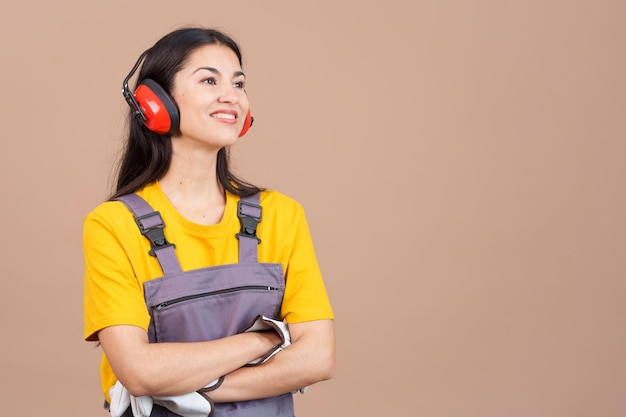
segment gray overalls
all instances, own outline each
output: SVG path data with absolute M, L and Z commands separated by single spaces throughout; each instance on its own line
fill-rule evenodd
M 242 225 L 241 231 L 235 236 L 239 241 L 239 263 L 209 267 L 183 272 L 174 250 L 175 246 L 166 240 L 163 232 L 164 224 L 160 215 L 144 200 L 136 194 L 130 194 L 119 198 L 133 213 L 140 230 L 151 242 L 150 254 L 158 258 L 164 276 L 144 282 L 145 299 L 151 318 L 148 331 L 150 342 L 192 342 L 212 340 L 240 333 L 251 325 L 258 314 L 277 319 L 282 303 L 285 284 L 282 264 L 258 263 L 258 245 L 260 241 L 256 235 L 256 226 L 261 220 L 262 209 L 259 203 L 259 195 L 240 199 L 238 206 L 238 216 Z M 229 403 L 216 403 L 212 417 L 294 417 L 293 397 L 291 393 L 278 396 L 264 399 Z M 175 417 L 179 415 L 155 404 L 151 417 Z M 130 408 L 125 415 L 132 416 Z

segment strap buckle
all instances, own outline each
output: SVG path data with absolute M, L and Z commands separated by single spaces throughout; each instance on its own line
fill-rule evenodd
M 167 241 L 164 234 L 164 229 L 165 225 L 159 212 L 155 211 L 135 218 L 135 222 L 136 222 L 142 235 L 146 236 L 150 240 L 151 248 L 149 254 L 156 257 L 155 251 L 158 250 L 163 249 L 170 246 L 175 247 L 175 245 Z
M 237 214 L 241 223 L 241 228 L 240 232 L 236 234 L 237 240 L 240 237 L 252 238 L 256 239 L 261 244 L 261 239 L 256 236 L 258 222 L 261 222 L 262 216 L 262 206 L 242 200 L 238 201 L 238 210 Z

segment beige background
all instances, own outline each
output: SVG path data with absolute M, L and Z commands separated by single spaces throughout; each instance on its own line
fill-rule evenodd
M 3 415 L 103 416 L 98 376 L 99 350 L 82 340 L 82 258 L 80 236 L 83 216 L 108 195 L 113 162 L 119 149 L 126 105 L 120 92 L 122 81 L 141 52 L 165 33 L 185 24 L 223 27 L 242 44 L 256 125 L 234 151 L 238 172 L 259 185 L 276 188 L 304 203 L 337 318 L 338 356 L 336 377 L 297 398 L 297 416 L 508 416 L 626 416 L 626 279 L 626 135 L 626 2 L 617 1 L 550 0 L 281 1 L 17 1 L 3 0 L 0 22 L 2 150 L 0 157 L 2 200 L 2 302 L 0 306 L 2 386 L 0 400 Z

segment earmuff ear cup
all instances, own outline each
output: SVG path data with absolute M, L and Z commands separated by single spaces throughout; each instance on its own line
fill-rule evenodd
M 151 79 L 145 79 L 137 88 L 134 95 L 137 102 L 146 119 L 144 125 L 150 130 L 158 134 L 166 134 L 170 135 L 176 132 L 179 128 L 180 118 L 178 108 L 170 96 L 158 83 Z
M 251 115 L 251 113 L 249 109 L 245 119 L 243 127 L 240 133 L 239 137 L 241 137 L 246 134 L 250 127 L 252 126 L 254 119 Z

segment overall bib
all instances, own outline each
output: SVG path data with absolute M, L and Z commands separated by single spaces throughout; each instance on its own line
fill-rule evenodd
M 150 254 L 157 257 L 164 276 L 144 282 L 145 301 L 151 317 L 148 332 L 150 342 L 194 342 L 212 340 L 240 333 L 253 323 L 258 314 L 277 319 L 281 307 L 285 285 L 285 280 L 281 264 L 258 263 L 258 245 L 260 241 L 256 236 L 256 227 L 261 218 L 262 209 L 259 203 L 259 195 L 240 199 L 238 206 L 238 216 L 242 225 L 241 231 L 235 236 L 239 241 L 239 263 L 210 267 L 183 272 L 174 250 L 175 246 L 166 240 L 163 232 L 164 224 L 160 215 L 144 200 L 136 194 L 130 194 L 119 198 L 133 213 L 139 229 L 151 242 Z M 294 417 L 293 394 L 288 393 L 279 396 L 263 399 L 229 403 L 216 403 L 212 417 Z M 151 417 L 179 417 L 179 415 L 155 404 Z M 130 408 L 125 415 L 132 416 Z

